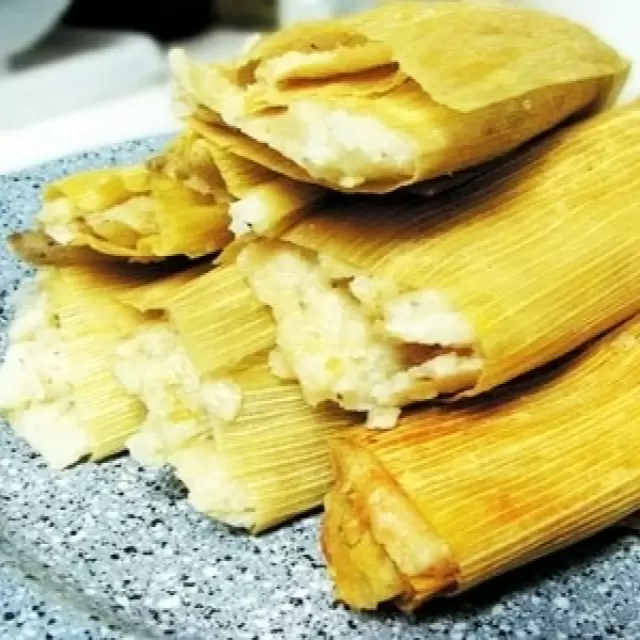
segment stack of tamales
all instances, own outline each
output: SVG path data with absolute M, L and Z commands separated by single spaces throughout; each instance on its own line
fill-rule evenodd
M 184 131 L 157 156 L 137 166 L 100 169 L 64 178 L 46 188 L 34 228 L 10 238 L 15 250 L 40 270 L 21 296 L 0 378 L 0 407 L 18 432 L 56 468 L 128 450 L 141 464 L 167 465 L 183 480 L 196 509 L 232 525 L 260 531 L 325 503 L 322 543 L 339 596 L 351 606 L 370 609 L 391 598 L 406 611 L 435 595 L 452 594 L 608 526 L 640 508 L 640 403 L 635 399 L 640 385 L 640 228 L 634 209 L 640 198 L 640 103 L 609 110 L 629 70 L 617 53 L 586 30 L 558 17 L 523 9 L 460 3 L 401 3 L 336 21 L 301 24 L 262 39 L 231 65 L 194 64 L 178 51 L 172 58 Z

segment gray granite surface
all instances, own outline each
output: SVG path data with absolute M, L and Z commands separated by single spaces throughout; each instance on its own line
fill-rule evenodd
M 255 539 L 202 518 L 186 504 L 182 487 L 164 471 L 145 470 L 124 456 L 99 465 L 85 464 L 64 472 L 53 472 L 0 422 L 0 638 L 51 640 L 150 638 L 212 639 L 341 638 L 349 639 L 504 638 L 640 638 L 640 540 L 620 528 L 496 580 L 457 599 L 434 602 L 413 619 L 387 610 L 376 614 L 354 614 L 335 602 L 318 547 L 318 515 L 313 516 Z M 35 169 L 0 178 L 0 235 L 25 224 L 36 208 L 41 184 L 74 170 L 130 161 L 148 153 L 160 144 L 158 139 L 126 144 L 46 164 Z M 0 251 L 0 350 L 8 317 L 7 298 L 26 272 L 2 247 Z

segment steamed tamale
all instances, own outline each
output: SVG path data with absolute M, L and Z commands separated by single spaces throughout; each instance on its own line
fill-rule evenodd
M 186 131 L 175 139 L 161 154 L 140 165 L 94 170 L 71 175 L 47 186 L 43 194 L 43 206 L 36 218 L 37 230 L 13 236 L 12 244 L 25 259 L 38 263 L 78 263 L 95 262 L 102 255 L 141 261 L 156 260 L 182 254 L 192 258 L 219 251 L 236 235 L 248 234 L 269 235 L 284 227 L 306 203 L 320 197 L 322 191 L 318 187 L 296 183 L 238 155 L 191 131 Z
M 583 28 L 564 19 L 529 9 L 475 4 L 410 2 L 385 6 L 339 20 L 298 24 L 258 41 L 235 65 L 192 64 L 181 51 L 173 52 L 172 63 L 180 97 L 191 115 L 191 125 L 203 134 L 224 124 L 236 135 L 234 151 L 289 177 L 347 191 L 382 192 L 472 166 L 500 155 L 578 112 L 593 110 L 614 97 L 625 78 L 628 64 L 613 50 Z
M 432 596 L 453 594 L 538 557 L 582 539 L 626 517 L 640 508 L 640 403 L 640 321 L 636 318 L 601 339 L 574 359 L 501 390 L 491 398 L 477 398 L 462 407 L 431 408 L 414 411 L 397 430 L 347 436 L 332 443 L 335 484 L 327 499 L 322 538 L 324 551 L 340 597 L 354 608 L 373 608 L 392 597 L 403 610 L 411 610 Z
M 640 310 L 640 225 L 633 211 L 640 193 L 640 105 L 636 104 L 600 115 L 534 144 L 456 191 L 426 200 L 406 195 L 342 199 L 315 209 L 277 240 L 261 240 L 246 247 L 238 260 L 259 299 L 272 308 L 276 320 L 278 349 L 311 405 L 332 399 L 348 410 L 369 411 L 372 425 L 393 426 L 402 405 L 439 396 L 474 395 L 494 387 L 554 359 Z
M 99 459 L 120 451 L 144 415 L 144 407 L 139 401 L 123 391 L 111 371 L 116 344 L 142 320 L 137 311 L 117 301 L 117 293 L 139 282 L 131 276 L 98 269 L 69 267 L 61 269 L 44 269 L 21 293 L 16 317 L 9 330 L 9 345 L 0 370 L 0 408 L 16 431 L 55 468 L 67 466 L 86 456 Z
M 312 409 L 305 403 L 297 384 L 276 378 L 270 372 L 266 350 L 274 344 L 274 325 L 269 313 L 257 302 L 234 264 L 212 270 L 183 285 L 178 281 L 182 274 L 166 281 L 144 285 L 124 295 L 122 299 L 144 311 L 163 310 L 161 315 L 151 314 L 118 346 L 114 374 L 126 391 L 145 405 L 145 415 L 126 444 L 134 458 L 146 465 L 170 464 L 187 486 L 191 502 L 199 510 L 222 521 L 257 532 L 318 506 L 328 486 L 330 473 L 326 437 L 358 422 L 358 418 L 332 408 Z
M 165 152 L 166 158 L 148 164 L 121 168 L 115 167 L 74 174 L 50 185 L 43 191 L 43 206 L 36 218 L 39 230 L 61 246 L 88 247 L 99 253 L 133 259 L 157 259 L 173 255 L 201 256 L 219 250 L 230 240 L 228 209 L 230 197 L 210 155 L 201 160 L 197 141 L 187 147 L 186 142 L 179 139 Z M 182 152 L 189 153 L 188 168 L 176 176 L 173 157 L 178 146 Z M 180 158 L 183 165 L 188 159 Z
M 250 358 L 274 345 L 274 323 L 268 311 L 257 302 L 235 265 L 226 265 L 200 275 L 192 270 L 167 279 L 137 287 L 120 296 L 120 300 L 148 314 L 117 348 L 115 364 L 116 377 L 125 389 L 145 405 L 145 414 L 127 445 L 135 458 L 147 464 L 164 464 L 171 452 L 212 431 L 215 425 L 235 420 L 242 403 L 242 391 L 229 377 L 230 372 L 245 365 Z
M 179 448 L 169 456 L 169 462 L 189 490 L 189 499 L 197 509 L 210 516 L 232 525 L 244 527 L 256 533 L 294 517 L 320 505 L 330 482 L 330 471 L 327 443 L 329 437 L 345 431 L 357 423 L 357 418 L 339 410 L 326 407 L 313 409 L 306 405 L 296 384 L 277 379 L 269 371 L 265 356 L 233 374 L 232 380 L 242 391 L 242 406 L 234 420 L 217 422 L 208 436 Z

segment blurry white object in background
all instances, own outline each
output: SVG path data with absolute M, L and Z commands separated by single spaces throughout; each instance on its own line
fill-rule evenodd
M 0 129 L 20 126 L 128 92 L 146 86 L 168 75 L 166 62 L 160 47 L 148 36 L 141 34 L 59 28 L 37 47 L 15 58 L 13 64 L 0 79 Z
M 63 14 L 71 0 L 0 0 L 0 68 L 7 68 L 9 57 L 24 50 L 33 44 L 48 32 Z
M 7 173 L 56 158 L 102 146 L 138 138 L 173 132 L 178 129 L 178 124 L 173 116 L 170 101 L 170 88 L 168 82 L 98 105 L 78 110 L 17 129 L 0 131 L 0 174 Z
M 621 103 L 640 97 L 640 1 L 634 0 L 519 0 L 518 4 L 535 8 L 566 17 L 587 27 L 629 59 L 633 64 L 631 74 L 620 99 Z
M 179 125 L 172 113 L 169 78 L 163 77 L 151 85 L 129 88 L 124 95 L 112 97 L 89 106 L 73 105 L 65 114 L 44 113 L 38 122 L 16 128 L 0 130 L 0 173 L 15 171 L 48 160 L 100 146 L 152 135 L 171 133 L 177 130 Z M 238 54 L 251 34 L 247 31 L 215 28 L 209 32 L 174 44 L 185 49 L 190 55 L 204 60 L 221 61 L 234 57 Z M 109 76 L 117 72 L 113 69 L 102 65 L 103 58 L 97 57 L 91 67 L 93 77 L 106 82 Z M 39 100 L 45 109 L 52 96 L 41 95 Z M 14 108 L 30 108 L 23 102 L 19 102 Z M 135 66 L 140 61 L 128 58 L 128 64 Z M 5 106 L 0 100 L 0 119 Z M 58 86 L 56 92 L 66 91 L 66 87 Z M 162 51 L 162 60 L 166 58 L 166 52 Z

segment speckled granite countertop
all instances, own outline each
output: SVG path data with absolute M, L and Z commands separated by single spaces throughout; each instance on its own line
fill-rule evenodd
M 499 579 L 460 598 L 432 603 L 416 618 L 406 618 L 396 613 L 354 614 L 334 602 L 318 545 L 318 515 L 254 539 L 198 516 L 186 503 L 182 488 L 166 472 L 143 469 L 125 457 L 99 465 L 85 464 L 65 472 L 52 472 L 0 422 L 0 638 L 50 640 L 149 638 L 212 639 L 338 638 L 372 640 L 439 638 L 640 638 L 640 540 L 622 530 L 614 530 L 569 550 Z M 158 146 L 158 139 L 123 145 L 48 164 L 26 172 L 0 177 L 0 234 L 23 224 L 36 208 L 41 183 L 74 170 L 136 160 Z M 2 248 L 0 252 L 0 350 L 4 347 L 4 330 L 8 320 L 7 299 L 25 272 Z

